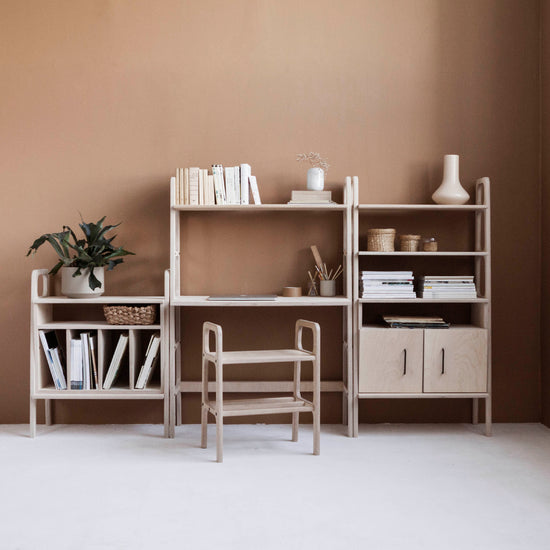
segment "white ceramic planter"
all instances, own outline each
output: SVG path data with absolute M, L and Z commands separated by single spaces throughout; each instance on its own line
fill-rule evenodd
M 324 173 L 323 169 L 317 167 L 313 167 L 308 170 L 307 175 L 307 189 L 314 191 L 320 191 L 324 189 Z
M 87 298 L 101 296 L 104 292 L 104 267 L 97 268 L 99 267 L 94 268 L 94 275 L 101 283 L 101 287 L 92 290 L 89 285 L 89 269 L 83 270 L 80 276 L 72 277 L 77 268 L 65 267 L 61 269 L 61 291 L 63 295 L 72 298 Z
M 444 155 L 444 167 L 443 180 L 440 187 L 433 193 L 432 198 L 436 204 L 465 204 L 469 199 L 469 195 L 465 189 L 461 186 L 459 179 L 459 155 Z

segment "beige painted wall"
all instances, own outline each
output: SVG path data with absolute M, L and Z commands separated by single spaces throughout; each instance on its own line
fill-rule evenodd
M 427 201 L 440 179 L 443 153 L 461 154 L 461 181 L 470 190 L 476 177 L 489 175 L 493 181 L 494 415 L 497 421 L 534 421 L 540 418 L 540 347 L 539 116 L 539 2 L 510 0 L 356 0 L 256 1 L 106 0 L 93 2 L 5 0 L 0 4 L 2 85 L 0 89 L 0 172 L 2 179 L 2 271 L 0 327 L 2 342 L 0 422 L 27 421 L 28 389 L 29 285 L 31 269 L 53 265 L 53 256 L 43 251 L 35 259 L 24 259 L 26 248 L 38 234 L 78 222 L 78 211 L 88 219 L 122 220 L 119 241 L 138 253 L 108 277 L 109 292 L 161 293 L 163 271 L 168 265 L 168 179 L 174 167 L 250 161 L 258 177 L 265 202 L 286 200 L 290 190 L 304 183 L 304 168 L 293 161 L 297 152 L 314 150 L 328 156 L 332 166 L 328 178 L 331 189 L 347 175 L 359 175 L 361 201 Z M 321 241 L 337 222 L 306 218 L 281 223 L 268 218 L 260 233 L 250 236 L 245 257 L 254 270 L 250 250 L 273 246 L 285 260 L 283 273 L 276 259 L 265 280 L 263 270 L 246 276 L 230 263 L 212 286 L 252 288 L 264 279 L 269 291 L 299 278 L 307 244 L 300 240 L 298 253 L 292 239 L 307 232 L 308 239 Z M 467 420 L 467 402 L 362 403 L 363 420 Z M 160 404 L 60 403 L 56 411 L 57 421 L 159 421 Z M 339 318 L 326 312 L 321 314 L 327 362 L 338 357 Z M 256 335 L 258 321 L 236 311 L 220 313 L 220 318 L 243 323 L 231 338 L 235 346 Z M 199 257 L 219 244 L 219 233 L 209 224 L 191 240 Z M 324 421 L 339 421 L 340 408 L 337 396 L 325 396 Z M 224 220 L 223 239 L 242 234 L 241 221 Z M 266 321 L 288 327 L 297 312 L 286 312 Z M 192 334 L 204 312 L 191 312 L 184 322 Z M 205 273 L 190 271 L 186 284 L 199 287 Z M 186 419 L 197 420 L 198 400 L 189 401 Z M 289 335 L 274 328 L 275 340 L 282 343 Z M 216 273 L 217 259 L 212 257 L 209 274 Z M 195 355 L 193 345 L 185 353 Z

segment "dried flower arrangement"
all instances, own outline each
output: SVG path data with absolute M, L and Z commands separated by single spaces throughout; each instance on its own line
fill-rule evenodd
M 298 154 L 296 160 L 299 162 L 304 161 L 308 161 L 312 167 L 317 167 L 322 169 L 326 175 L 328 171 L 329 167 L 327 160 L 322 158 L 318 153 L 311 152 L 307 153 Z

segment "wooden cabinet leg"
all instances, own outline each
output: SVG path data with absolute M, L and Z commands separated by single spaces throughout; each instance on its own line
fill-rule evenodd
M 29 421 L 30 437 L 33 438 L 36 436 L 36 400 L 31 398 L 30 401 L 30 416 Z
M 294 412 L 293 414 L 292 412 L 292 441 L 297 443 L 298 439 L 299 419 L 299 414 L 298 412 Z
M 44 399 L 45 409 L 45 423 L 47 426 L 51 426 L 53 422 L 52 419 L 52 401 L 48 399 L 46 399 L 45 401 Z
M 492 434 L 492 415 L 491 398 L 490 396 L 485 398 L 485 424 L 486 436 L 491 436 Z
M 473 398 L 472 403 L 472 424 L 476 425 L 478 424 L 479 414 L 479 399 L 477 398 Z

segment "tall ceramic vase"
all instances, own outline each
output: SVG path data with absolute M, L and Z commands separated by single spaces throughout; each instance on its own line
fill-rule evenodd
M 324 189 L 324 170 L 318 167 L 313 167 L 308 170 L 307 175 L 307 189 L 313 191 L 320 191 Z
M 443 180 L 439 188 L 433 193 L 432 198 L 435 203 L 440 204 L 465 204 L 469 199 L 469 195 L 465 189 L 461 186 L 459 179 L 459 155 L 444 155 L 444 162 Z

